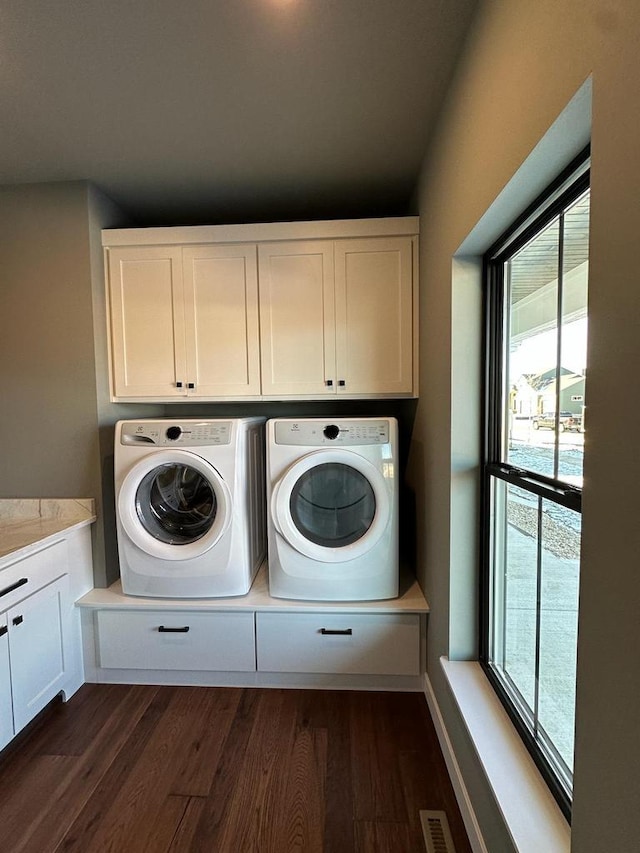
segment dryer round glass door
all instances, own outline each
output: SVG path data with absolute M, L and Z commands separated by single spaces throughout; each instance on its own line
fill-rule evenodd
M 274 490 L 272 498 L 272 513 L 276 527 L 289 544 L 304 555 L 325 562 L 343 562 L 362 556 L 377 544 L 389 523 L 391 514 L 393 484 L 385 479 L 377 468 L 366 459 L 348 451 L 316 451 L 303 457 L 289 468 Z
M 146 553 L 165 559 L 183 560 L 199 556 L 211 548 L 229 528 L 231 517 L 231 498 L 228 488 L 216 470 L 202 458 L 186 451 L 176 450 L 154 453 L 134 466 L 123 481 L 118 497 L 118 509 L 120 521 L 131 540 Z

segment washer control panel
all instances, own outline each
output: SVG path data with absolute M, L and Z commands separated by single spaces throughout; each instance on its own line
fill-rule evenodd
M 162 447 L 186 447 L 228 445 L 231 441 L 231 421 L 160 421 L 128 422 L 122 424 L 120 441 L 124 445 L 152 445 Z
M 291 420 L 275 421 L 275 443 L 279 445 L 311 446 L 330 446 L 379 445 L 389 443 L 390 427 L 389 419 L 314 420 Z

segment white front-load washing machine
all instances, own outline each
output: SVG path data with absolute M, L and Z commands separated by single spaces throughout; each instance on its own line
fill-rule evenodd
M 117 537 L 123 593 L 139 596 L 177 598 L 234 596 L 247 593 L 266 552 L 266 522 L 264 474 L 264 418 L 239 418 L 235 419 L 183 419 L 120 421 L 116 424 L 114 455 Z
M 397 421 L 393 418 L 313 418 L 289 419 L 281 418 L 267 421 L 267 489 L 269 587 L 271 596 L 293 599 L 349 601 L 395 598 L 398 594 L 399 572 L 398 541 Z

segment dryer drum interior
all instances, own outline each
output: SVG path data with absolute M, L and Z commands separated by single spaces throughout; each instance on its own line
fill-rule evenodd
M 291 517 L 297 529 L 310 541 L 321 546 L 333 548 L 347 546 L 361 539 L 371 527 L 376 513 L 375 495 L 372 486 L 364 475 L 349 465 L 331 462 L 318 465 L 302 474 L 292 489 L 290 500 Z
M 174 545 L 187 544 L 198 540 L 210 530 L 215 520 L 217 511 L 217 500 L 212 486 L 202 474 L 189 465 L 172 463 L 159 466 L 147 474 L 142 480 L 136 492 L 136 512 L 145 529 L 157 540 Z

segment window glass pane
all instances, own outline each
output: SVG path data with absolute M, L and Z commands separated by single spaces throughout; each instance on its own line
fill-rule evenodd
M 578 598 L 580 558 L 581 515 L 544 499 L 542 521 L 542 578 L 540 608 L 540 648 L 538 713 L 539 723 L 569 771 L 573 769 L 577 638 L 578 620 Z
M 494 557 L 494 627 L 496 632 L 494 646 L 494 663 L 530 712 L 535 706 L 538 534 L 538 497 L 500 480 L 494 480 L 494 503 L 495 511 L 492 535 L 492 550 Z
M 556 396 L 556 378 L 558 354 L 558 270 L 560 231 L 558 218 L 537 235 L 507 262 L 507 329 L 505 406 L 506 430 L 506 462 L 548 476 L 554 476 L 556 435 L 555 426 Z
M 560 402 L 564 431 L 560 433 L 559 444 L 558 477 L 581 487 L 582 482 L 585 411 L 585 391 L 587 336 L 587 289 L 588 267 L 589 211 L 589 193 L 587 192 L 566 211 L 563 220 L 563 274 L 562 299 Z

